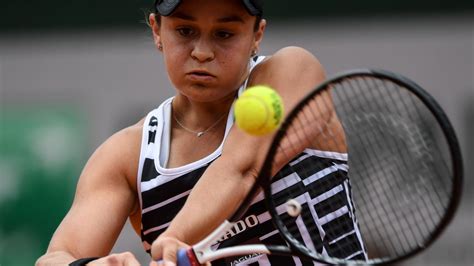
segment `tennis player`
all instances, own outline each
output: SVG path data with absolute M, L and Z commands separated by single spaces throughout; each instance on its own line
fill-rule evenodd
M 256 84 L 265 84 L 274 88 L 282 96 L 286 110 L 290 110 L 307 92 L 325 79 L 324 69 L 312 54 L 302 48 L 286 47 L 269 56 L 257 56 L 266 25 L 261 0 L 158 0 L 149 20 L 156 47 L 162 54 L 169 77 L 176 90 L 176 95 L 162 103 L 139 122 L 114 134 L 97 149 L 87 163 L 79 179 L 73 205 L 53 236 L 46 254 L 37 260 L 37 265 L 65 264 L 82 265 L 140 265 L 132 253 L 109 254 L 128 217 L 141 239 L 144 249 L 152 255 L 151 264 L 175 265 L 177 249 L 193 244 L 205 237 L 237 208 L 254 182 L 271 141 L 272 135 L 257 137 L 246 134 L 233 125 L 232 103 L 246 87 Z M 320 210 L 313 222 L 320 223 L 321 232 L 319 236 L 301 236 L 311 241 L 322 252 L 333 252 L 332 247 L 337 238 L 350 242 L 355 249 L 338 257 L 365 256 L 352 210 L 347 181 L 347 168 L 342 167 L 326 177 L 330 182 L 321 183 L 321 195 L 345 199 L 346 213 L 339 213 L 337 217 L 347 220 L 347 231 L 331 233 L 331 218 L 341 205 L 332 207 L 330 200 L 313 203 L 310 207 Z M 260 243 L 284 244 L 270 220 L 261 218 L 265 212 L 263 201 L 257 201 L 233 230 L 215 244 L 215 248 L 239 244 Z M 309 164 L 314 166 L 311 173 L 285 172 L 288 159 L 277 166 L 281 176 L 314 174 L 337 163 L 347 164 L 346 150 L 337 150 L 321 141 L 320 147 L 299 150 L 291 164 Z M 215 262 L 224 265 L 294 265 L 302 263 L 299 258 L 277 258 L 257 253 Z M 329 150 L 332 156 L 324 156 L 320 150 Z

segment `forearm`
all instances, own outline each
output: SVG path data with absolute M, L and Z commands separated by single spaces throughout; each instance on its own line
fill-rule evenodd
M 54 252 L 49 252 L 44 255 L 37 260 L 35 265 L 37 266 L 56 265 L 67 265 L 77 259 L 71 254 L 65 251 L 52 251 Z

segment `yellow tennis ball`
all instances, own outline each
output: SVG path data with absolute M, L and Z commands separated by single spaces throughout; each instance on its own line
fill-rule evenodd
M 262 85 L 258 85 L 246 89 L 235 102 L 234 111 L 236 123 L 239 128 L 250 134 L 259 136 L 267 134 L 277 129 L 281 123 L 284 111 L 282 99 L 275 90 L 267 86 Z

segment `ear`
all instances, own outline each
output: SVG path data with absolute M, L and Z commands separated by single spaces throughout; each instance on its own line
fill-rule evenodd
M 254 43 L 253 51 L 258 52 L 260 43 L 263 39 L 264 33 L 266 26 L 266 21 L 265 19 L 261 19 L 258 29 L 255 33 L 254 38 L 255 38 Z
M 149 20 L 150 26 L 152 30 L 153 37 L 154 39 L 155 45 L 157 48 L 157 49 L 161 51 L 161 46 L 160 27 L 160 22 L 158 21 L 157 20 L 156 14 L 152 13 L 149 16 Z

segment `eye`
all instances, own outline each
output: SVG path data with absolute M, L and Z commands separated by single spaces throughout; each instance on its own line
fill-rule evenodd
M 195 31 L 191 28 L 187 27 L 184 27 L 180 28 L 176 29 L 177 33 L 183 37 L 189 37 L 195 34 Z
M 215 33 L 215 36 L 220 39 L 226 39 L 231 38 L 234 34 L 230 32 L 221 30 Z

